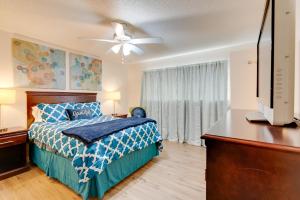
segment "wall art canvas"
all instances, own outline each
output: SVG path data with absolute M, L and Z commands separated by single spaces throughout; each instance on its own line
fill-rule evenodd
M 66 55 L 65 51 L 60 50 L 56 49 L 30 42 L 17 39 L 12 39 L 12 47 L 13 59 L 14 75 L 15 83 L 16 87 L 36 88 L 55 89 L 65 89 L 66 83 L 66 78 L 65 74 L 66 70 Z
M 70 73 L 70 89 L 77 90 L 84 90 L 101 91 L 102 87 L 102 64 L 101 60 L 87 56 L 86 56 L 70 53 L 69 57 Z

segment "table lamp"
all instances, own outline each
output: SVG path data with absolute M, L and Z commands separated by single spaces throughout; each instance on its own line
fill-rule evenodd
M 116 114 L 115 109 L 115 102 L 121 99 L 121 95 L 119 91 L 115 91 L 117 92 L 107 92 L 105 95 L 106 99 L 111 100 L 113 101 L 114 105 L 114 113 L 112 114 Z
M 9 89 L 0 89 L 0 132 L 4 132 L 7 131 L 7 128 L 3 128 L 2 125 L 2 119 L 1 106 L 3 105 L 7 105 L 14 104 L 16 100 L 16 94 L 15 90 Z

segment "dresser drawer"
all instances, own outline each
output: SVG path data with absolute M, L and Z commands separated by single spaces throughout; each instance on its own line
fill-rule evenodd
M 0 148 L 3 148 L 16 145 L 20 144 L 25 143 L 27 138 L 27 134 L 20 134 L 22 135 L 17 135 L 2 137 L 0 139 Z

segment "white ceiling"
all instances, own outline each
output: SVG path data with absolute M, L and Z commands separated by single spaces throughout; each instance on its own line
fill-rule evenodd
M 140 47 L 145 50 L 145 54 L 141 56 L 136 56 L 132 55 L 127 58 L 127 62 L 134 62 L 195 51 L 222 46 L 253 42 L 257 39 L 265 2 L 264 0 L 0 0 L 0 28 L 15 33 L 17 33 L 71 49 L 75 49 L 99 56 L 105 59 L 116 61 L 121 61 L 120 57 L 113 54 L 108 54 L 105 52 L 113 45 L 99 42 L 78 40 L 78 36 L 87 36 L 112 39 L 113 30 L 110 24 L 112 20 L 120 20 L 129 23 L 134 37 L 153 36 L 163 37 L 164 43 L 161 45 L 141 45 Z

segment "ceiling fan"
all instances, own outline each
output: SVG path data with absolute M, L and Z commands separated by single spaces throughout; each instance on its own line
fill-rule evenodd
M 110 39 L 92 38 L 81 37 L 78 39 L 89 40 L 111 43 L 116 44 L 109 49 L 116 54 L 118 54 L 122 48 L 122 52 L 123 56 L 128 56 L 132 53 L 131 52 L 135 53 L 139 55 L 143 54 L 144 52 L 142 49 L 137 46 L 137 44 L 158 44 L 162 43 L 162 39 L 158 37 L 138 38 L 134 38 L 130 35 L 128 34 L 126 30 L 127 24 L 123 23 L 112 22 L 115 32 L 111 41 Z

